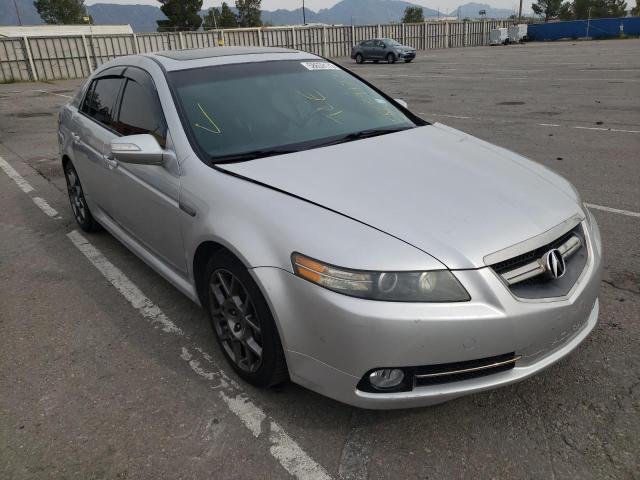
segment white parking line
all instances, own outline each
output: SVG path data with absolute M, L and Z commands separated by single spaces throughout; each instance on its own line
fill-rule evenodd
M 19 187 L 23 192 L 28 194 L 34 190 L 34 188 L 7 162 L 4 158 L 0 157 L 0 166 L 5 172 Z
M 34 91 L 45 93 L 52 95 L 58 96 L 71 99 L 72 98 L 73 98 L 72 96 L 61 94 L 45 90 L 38 89 Z
M 599 127 L 589 127 L 577 126 L 573 126 L 570 128 L 586 130 L 607 131 L 613 132 L 630 133 L 640 133 L 640 130 L 630 130 L 618 129 Z
M 632 134 L 640 133 L 640 130 L 635 130 L 621 129 L 602 127 L 595 127 L 577 126 L 546 123 L 538 123 L 535 125 L 546 127 L 553 127 L 555 128 L 560 127 L 584 130 L 620 133 L 634 133 Z M 503 119 L 491 119 L 475 117 L 455 115 L 435 113 L 418 112 L 416 115 L 436 117 L 444 117 L 458 119 L 467 119 L 498 122 L 501 123 L 521 123 L 521 120 L 516 120 L 512 121 Z
M 285 431 L 277 422 L 267 416 L 265 412 L 251 401 L 235 382 L 231 381 L 209 356 L 204 354 L 200 348 L 194 346 L 213 367 L 213 371 L 207 372 L 184 345 L 181 350 L 180 358 L 188 363 L 190 367 L 195 373 L 209 381 L 218 381 L 217 388 L 221 388 L 219 395 L 222 400 L 256 438 L 261 438 L 263 434 L 263 423 L 268 420 L 268 437 L 270 453 L 291 475 L 300 480 L 330 480 L 331 477 L 322 466 L 314 461 Z M 185 337 L 185 333 L 174 323 L 119 269 L 114 265 L 78 231 L 74 230 L 66 235 L 80 251 L 127 300 L 135 308 L 153 325 L 161 327 L 163 331 Z
M 463 116 L 444 114 L 433 113 L 429 115 L 436 116 L 440 116 L 449 118 L 462 119 L 471 119 L 474 117 L 467 116 Z M 420 115 L 424 115 L 424 113 L 420 113 Z
M 585 203 L 588 208 L 591 208 L 612 213 L 620 214 L 628 216 L 640 218 L 640 212 L 635 212 L 627 210 L 618 209 L 600 205 L 595 204 Z
M 32 197 L 33 202 L 48 216 L 52 218 L 59 219 L 61 218 L 58 212 L 54 208 L 49 205 L 47 201 L 40 197 Z
M 144 295 L 135 284 L 133 284 L 123 272 L 106 259 L 97 248 L 87 241 L 85 237 L 76 230 L 66 234 L 72 242 L 80 251 L 103 275 L 129 302 L 135 308 L 139 311 L 141 315 L 149 320 L 152 324 L 156 324 L 161 327 L 164 332 L 180 335 L 184 335 L 183 331 L 167 318 L 165 314 Z

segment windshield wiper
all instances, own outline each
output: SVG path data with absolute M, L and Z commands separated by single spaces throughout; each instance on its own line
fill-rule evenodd
M 389 128 L 369 129 L 351 133 L 344 136 L 319 145 L 317 146 L 325 146 L 334 145 L 351 141 L 383 135 L 402 131 L 410 129 L 415 127 L 397 127 L 393 128 Z
M 246 161 L 261 158 L 297 152 L 299 149 L 263 149 L 261 150 L 257 150 L 215 157 L 211 157 L 211 160 L 216 164 L 230 163 Z

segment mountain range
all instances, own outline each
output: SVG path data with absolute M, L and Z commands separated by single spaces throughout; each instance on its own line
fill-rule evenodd
M 331 7 L 317 11 L 305 9 L 306 21 L 310 23 L 342 24 L 347 25 L 353 24 L 358 25 L 399 22 L 402 18 L 406 7 L 417 5 L 399 0 L 342 0 Z M 135 32 L 156 31 L 157 26 L 156 21 L 165 18 L 159 8 L 151 5 L 127 5 L 99 3 L 86 6 L 95 24 L 130 24 Z M 506 9 L 495 9 L 486 4 L 466 3 L 448 14 L 441 12 L 441 16 L 456 15 L 459 10 L 459 18 L 478 18 L 480 10 L 485 10 L 487 18 L 506 18 L 514 12 Z M 262 22 L 274 25 L 293 25 L 302 24 L 302 8 L 294 10 L 279 9 L 272 11 L 262 10 Z M 15 0 L 22 24 L 27 25 L 41 24 L 42 22 L 33 4 L 33 0 Z M 18 19 L 12 0 L 0 0 L 0 25 L 18 25 Z M 438 11 L 422 6 L 425 18 L 438 17 Z M 206 15 L 207 11 L 203 10 L 201 14 Z M 227 2 L 233 5 L 233 0 Z

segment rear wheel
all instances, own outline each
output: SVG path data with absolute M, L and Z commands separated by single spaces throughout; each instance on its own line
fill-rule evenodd
M 374 60 L 372 61 L 376 64 L 379 63 L 379 60 Z
M 396 58 L 394 54 L 393 53 L 389 53 L 386 58 L 387 59 L 387 63 L 391 64 L 396 62 Z
M 216 336 L 225 356 L 238 375 L 249 383 L 258 387 L 269 387 L 288 380 L 288 372 L 278 332 L 268 305 L 257 285 L 241 262 L 227 251 L 221 251 L 213 255 L 207 266 L 208 291 L 207 295 L 208 311 Z
M 355 58 L 357 64 L 362 64 L 364 60 L 364 58 L 362 54 L 358 53 Z
M 84 232 L 95 232 L 101 230 L 101 226 L 93 217 L 87 204 L 82 186 L 76 171 L 71 161 L 67 161 L 63 167 L 70 202 L 74 217 L 77 223 Z

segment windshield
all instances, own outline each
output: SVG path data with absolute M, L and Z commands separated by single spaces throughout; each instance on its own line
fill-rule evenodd
M 402 46 L 402 44 L 392 39 L 384 39 L 385 44 L 389 46 Z
M 328 62 L 317 60 L 288 60 L 215 66 L 169 73 L 183 113 L 185 126 L 202 151 L 215 162 L 247 160 L 279 153 L 286 153 L 415 127 L 416 123 L 378 93 L 356 78 Z

